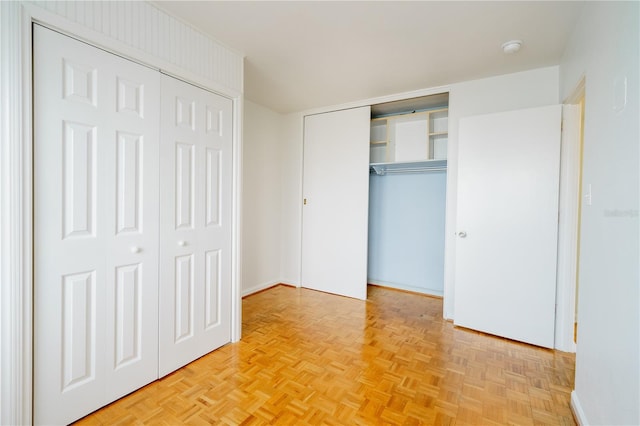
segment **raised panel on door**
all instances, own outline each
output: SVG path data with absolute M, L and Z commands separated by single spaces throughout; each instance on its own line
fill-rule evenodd
M 34 248 L 34 419 L 36 423 L 55 424 L 69 423 L 157 378 L 157 313 L 158 181 L 159 73 L 39 26 L 34 26 Z
M 63 221 L 63 235 L 67 238 L 87 237 L 96 235 L 96 190 L 97 146 L 96 142 L 97 134 L 97 127 L 91 124 L 75 123 L 64 120 L 62 157 L 63 165 L 63 180 L 62 187 L 64 202 L 62 207 Z
M 560 105 L 461 118 L 460 122 L 458 164 L 458 187 L 455 306 L 455 324 L 509 338 L 546 347 L 553 347 L 554 342 L 560 141 Z
M 90 382 L 96 380 L 96 280 L 96 270 L 63 275 L 62 280 L 62 308 L 61 337 L 62 343 L 61 347 L 62 359 L 62 391 L 66 392 Z
M 164 75 L 162 81 L 163 104 L 162 109 L 161 170 L 160 230 L 160 310 L 160 375 L 164 375 L 229 342 L 231 326 L 231 182 L 232 104 L 230 100 Z
M 174 333 L 173 338 L 176 344 L 193 337 L 195 317 L 194 304 L 194 254 L 189 254 L 175 257 L 175 262 L 174 266 L 175 274 L 175 284 L 173 312 L 175 312 L 174 321 Z
M 142 355 L 142 341 L 143 333 L 141 317 L 143 310 L 142 285 L 143 265 L 139 264 L 125 265 L 116 268 L 115 294 L 115 326 L 114 339 L 115 343 L 114 350 L 115 355 L 114 366 L 116 370 L 124 367 L 141 359 Z
M 143 218 L 142 214 L 144 210 L 142 202 L 144 176 L 142 174 L 144 167 L 142 156 L 145 148 L 143 135 L 125 132 L 116 132 L 116 207 L 116 235 L 123 235 L 142 232 Z
M 205 252 L 205 315 L 205 330 L 216 327 L 221 323 L 222 319 L 220 315 L 223 311 L 220 307 L 222 292 L 222 287 L 221 253 L 221 249 L 216 249 Z
M 221 175 L 223 169 L 222 162 L 222 152 L 220 149 L 206 148 L 206 169 L 205 173 L 206 177 L 205 200 L 205 226 L 221 226 L 220 220 L 221 214 L 220 210 L 222 206 L 221 197 L 223 192 L 220 186 L 222 182 Z
M 195 204 L 195 145 L 191 143 L 175 142 L 175 160 L 175 229 L 193 229 L 194 225 Z
M 367 286 L 368 199 L 370 106 L 304 117 L 304 166 L 303 187 L 305 202 L 303 209 L 302 250 L 302 286 L 318 290 L 366 300 Z

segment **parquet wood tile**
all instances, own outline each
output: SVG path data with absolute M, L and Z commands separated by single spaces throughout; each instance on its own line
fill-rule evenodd
M 128 425 L 132 424 L 187 425 L 383 425 L 575 425 L 569 404 L 574 374 L 574 355 L 545 349 L 458 328 L 442 319 L 442 300 L 371 286 L 366 302 L 304 289 L 278 286 L 243 299 L 243 337 L 240 342 L 226 346 L 80 420 L 78 425 Z

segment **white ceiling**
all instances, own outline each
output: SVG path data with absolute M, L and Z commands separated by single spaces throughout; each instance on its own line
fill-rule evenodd
M 558 64 L 583 2 L 533 1 L 464 2 L 410 1 L 371 2 L 367 1 L 344 2 L 334 1 L 301 2 L 293 1 L 275 2 L 211 1 L 161 1 L 156 5 L 245 55 L 245 98 L 283 113 L 348 102 Z M 521 39 L 524 43 L 520 52 L 510 55 L 503 54 L 500 45 L 511 39 Z

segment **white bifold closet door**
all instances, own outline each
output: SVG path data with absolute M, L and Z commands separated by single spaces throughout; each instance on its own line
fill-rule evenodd
M 154 380 L 158 369 L 158 268 L 158 150 L 160 73 L 41 27 L 34 26 L 34 334 L 34 419 L 36 423 L 66 424 Z
M 162 76 L 162 115 L 160 169 L 160 228 L 161 232 L 160 265 L 160 312 L 159 371 L 162 376 L 229 342 L 231 325 L 230 294 L 231 269 L 232 129 L 232 101 L 168 76 Z
M 67 424 L 229 342 L 231 325 L 232 168 L 232 101 L 42 27 L 34 27 L 34 304 L 34 414 L 36 423 Z
M 559 105 L 461 118 L 459 126 L 458 166 L 458 186 L 455 305 L 455 324 L 520 341 L 551 348 L 554 344 L 556 281 L 561 110 Z
M 369 106 L 308 116 L 304 119 L 304 164 L 303 185 L 304 197 L 302 235 L 302 256 L 301 279 L 303 287 L 366 300 L 367 290 L 367 266 L 370 110 Z

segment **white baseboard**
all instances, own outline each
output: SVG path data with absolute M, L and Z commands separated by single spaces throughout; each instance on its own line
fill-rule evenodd
M 291 287 L 297 288 L 301 288 L 302 287 L 298 284 L 293 283 L 286 281 L 279 281 L 279 285 L 280 284 Z
M 579 400 L 575 390 L 572 390 L 571 395 L 570 406 L 574 416 L 579 426 L 584 426 L 589 424 L 586 417 Z
M 391 288 L 429 295 L 434 296 L 443 297 L 443 292 L 438 290 L 428 289 L 429 288 L 418 287 L 391 282 L 389 282 L 378 280 L 374 280 L 368 279 L 368 284 Z
M 247 289 L 243 289 L 242 293 L 242 297 L 244 297 L 275 286 L 281 283 L 280 281 L 276 281 L 272 282 L 269 282 L 261 284 L 251 287 Z

